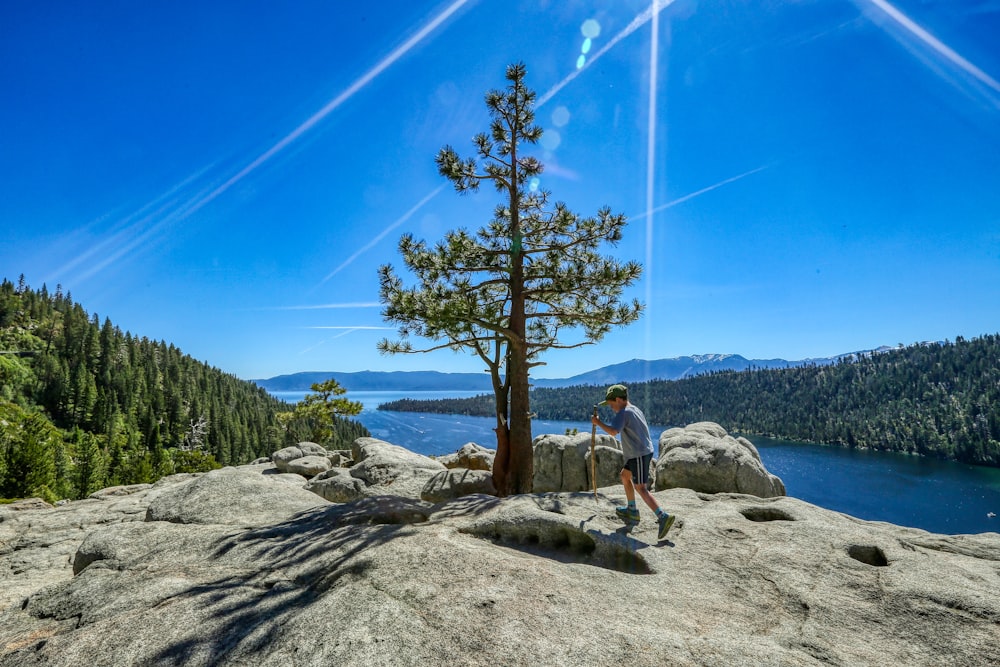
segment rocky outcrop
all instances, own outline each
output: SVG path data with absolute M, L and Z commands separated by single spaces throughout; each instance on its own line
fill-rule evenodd
M 365 437 L 356 439 L 352 447 L 353 464 L 349 469 L 335 468 L 311 478 L 304 488 L 332 502 L 345 502 L 378 495 L 392 495 L 418 499 L 426 483 L 436 474 L 446 469 L 444 465 L 428 457 L 417 454 L 406 449 L 374 438 Z
M 659 457 L 656 463 L 654 489 L 686 488 L 707 493 L 737 492 L 766 498 L 785 495 L 785 488 L 781 479 L 766 470 L 754 445 L 747 438 L 730 436 L 723 427 L 712 422 L 700 422 L 681 428 L 670 428 L 661 433 L 659 440 Z
M 640 526 L 627 532 L 614 517 L 614 505 L 622 499 L 622 486 L 604 488 L 596 500 L 591 493 L 528 494 L 504 499 L 476 494 L 437 504 L 385 494 L 344 504 L 256 502 L 252 499 L 301 489 L 280 479 L 274 467 L 262 465 L 167 479 L 124 495 L 105 495 L 52 508 L 0 509 L 0 667 L 77 667 L 81 665 L 471 665 L 700 665 L 994 665 L 1000 633 L 1000 535 L 948 536 L 856 519 L 791 498 L 699 493 L 683 488 L 655 492 L 658 501 L 678 518 L 667 540 L 656 541 L 654 517 L 643 506 Z M 153 515 L 185 520 L 145 520 Z
M 495 493 L 490 474 L 496 452 L 469 442 L 455 453 L 433 459 L 374 438 L 360 438 L 353 445 L 350 459 L 343 452 L 331 452 L 314 443 L 305 442 L 275 452 L 270 459 L 279 471 L 308 479 L 303 488 L 329 501 L 341 503 L 386 494 L 438 502 L 470 493 Z M 660 457 L 654 467 L 652 488 L 659 490 L 682 487 L 709 493 L 734 492 L 770 497 L 786 493 L 782 481 L 766 471 L 754 446 L 747 439 L 730 437 L 719 424 L 703 422 L 664 431 L 659 440 Z M 534 473 L 533 491 L 537 493 L 592 490 L 591 434 L 581 433 L 572 436 L 549 434 L 537 436 L 533 441 Z M 619 484 L 624 460 L 617 438 L 602 434 L 595 437 L 594 455 L 598 488 Z
M 328 466 L 310 476 L 304 488 L 328 501 L 341 503 L 388 494 L 437 502 L 475 493 L 496 494 L 491 473 L 495 452 L 469 442 L 453 454 L 436 458 L 424 457 L 392 444 L 372 438 L 360 438 L 354 445 L 350 468 Z M 303 456 L 292 447 L 273 454 L 275 463 L 283 458 L 294 457 L 283 465 L 286 470 L 296 471 L 296 466 L 317 457 Z
M 536 437 L 533 441 L 534 461 L 533 491 L 537 493 L 557 491 L 584 491 L 594 489 L 591 474 L 591 434 L 580 434 L 572 436 L 547 434 Z M 598 487 L 620 484 L 620 474 L 624 461 L 618 442 L 615 438 L 603 434 L 596 436 L 594 452 L 596 464 Z
M 318 444 L 306 441 L 299 443 L 295 446 L 286 447 L 273 453 L 270 458 L 279 471 L 296 474 L 310 478 L 327 471 L 336 466 L 348 466 L 351 462 L 342 451 L 330 451 Z

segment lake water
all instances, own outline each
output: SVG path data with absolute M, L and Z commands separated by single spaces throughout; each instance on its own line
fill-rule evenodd
M 990 518 L 988 512 L 1000 513 L 1000 470 L 897 454 L 865 451 L 771 439 L 754 436 L 749 438 L 755 445 L 767 470 L 783 479 L 788 494 L 813 504 L 867 520 L 884 521 L 946 534 L 975 533 L 1000 530 L 1000 517 Z M 469 441 L 495 449 L 494 418 L 378 411 L 377 405 L 402 398 L 425 399 L 468 397 L 482 392 L 350 392 L 345 396 L 364 405 L 363 412 L 356 417 L 375 437 L 425 455 L 451 454 Z M 532 421 L 533 435 L 566 432 L 568 428 L 590 433 L 589 406 L 583 407 L 581 421 Z M 302 399 L 306 392 L 271 392 L 276 397 L 293 403 Z M 654 442 L 666 427 L 649 425 Z

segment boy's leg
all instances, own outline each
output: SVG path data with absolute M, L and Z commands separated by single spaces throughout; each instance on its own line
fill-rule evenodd
M 616 508 L 616 515 L 624 521 L 632 523 L 638 523 L 640 516 L 635 503 L 635 487 L 633 483 L 632 473 L 629 465 L 633 462 L 630 460 L 622 470 L 620 475 L 625 492 L 627 502 L 626 506 Z
M 674 516 L 661 509 L 656 500 L 644 485 L 637 485 L 636 488 L 639 494 L 656 515 L 658 527 L 658 539 L 664 539 L 674 522 Z
M 646 483 L 648 476 L 649 467 L 652 460 L 652 455 L 649 455 L 641 460 L 639 466 L 639 473 L 642 478 L 641 483 L 635 483 L 635 487 L 638 493 L 646 504 L 653 510 L 657 517 L 658 529 L 658 539 L 663 539 L 674 522 L 674 517 L 661 509 L 658 503 L 647 488 Z
M 635 499 L 635 487 L 632 480 L 632 476 L 630 471 L 627 467 L 622 469 L 620 476 L 625 492 L 626 498 L 629 503 L 634 503 Z
M 656 501 L 648 491 L 647 486 L 649 479 L 649 470 L 652 459 L 652 453 L 634 460 L 634 469 L 632 473 L 633 478 L 632 482 L 639 495 L 647 505 L 655 512 L 659 509 Z
M 657 501 L 648 490 L 645 484 L 640 484 L 635 486 L 638 495 L 642 498 L 645 503 L 653 512 L 658 514 L 660 508 Z

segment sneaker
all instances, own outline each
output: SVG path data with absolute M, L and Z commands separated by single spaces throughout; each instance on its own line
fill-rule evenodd
M 658 539 L 664 539 L 674 522 L 675 518 L 673 515 L 665 514 L 658 518 Z
M 637 508 L 630 508 L 626 506 L 621 507 L 616 507 L 615 511 L 617 516 L 624 521 L 634 523 L 638 523 L 640 520 L 640 515 Z

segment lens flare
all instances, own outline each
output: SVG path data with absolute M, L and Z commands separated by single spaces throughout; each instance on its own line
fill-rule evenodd
M 563 127 L 567 125 L 570 119 L 570 113 L 567 107 L 561 105 L 552 111 L 551 118 L 552 124 L 556 127 Z
M 540 140 L 540 142 L 543 148 L 549 151 L 554 151 L 561 144 L 561 136 L 557 130 L 549 129 L 544 132 Z
M 672 4 L 676 0 L 652 0 L 651 6 L 633 19 L 626 27 L 615 35 L 588 59 L 581 55 L 577 60 L 577 66 L 575 70 L 565 77 L 546 92 L 538 97 L 535 106 L 539 108 L 545 104 L 561 90 L 578 76 L 584 68 L 590 66 L 621 41 L 648 23 L 655 16 L 664 9 Z M 594 23 L 597 33 L 589 36 L 593 39 L 600 31 L 600 27 L 595 20 Z
M 595 38 L 600 35 L 601 29 L 599 22 L 594 19 L 587 19 L 581 26 L 581 32 L 587 40 Z
M 593 45 L 593 38 L 597 37 L 600 33 L 600 25 L 595 19 L 589 19 L 581 25 L 581 32 L 585 38 L 581 47 L 581 52 L 576 61 L 576 69 L 581 71 L 586 65 L 586 55 L 591 49 Z

